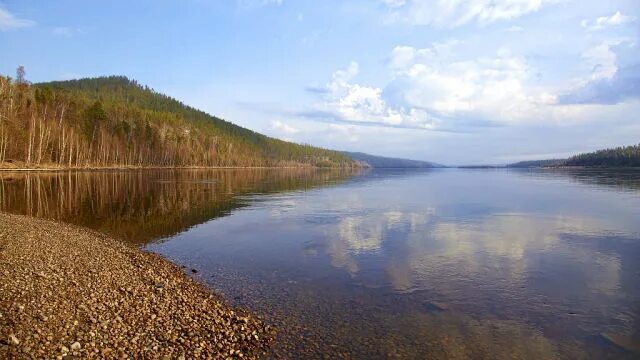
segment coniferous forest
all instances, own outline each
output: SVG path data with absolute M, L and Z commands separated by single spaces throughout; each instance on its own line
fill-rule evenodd
M 556 167 L 640 167 L 640 144 L 637 145 L 625 146 L 608 149 L 604 149 L 587 153 L 578 154 L 566 159 L 555 159 L 541 160 L 523 161 L 511 164 L 506 167 L 513 168 L 530 168 L 547 167 L 551 168 Z
M 115 76 L 35 84 L 26 81 L 24 70 L 21 66 L 15 79 L 0 76 L 0 166 L 30 168 L 47 167 L 67 167 L 71 168 L 132 166 L 137 167 L 217 166 L 222 167 L 281 167 L 288 166 L 345 167 L 360 166 L 354 160 L 339 152 L 278 140 L 241 127 L 188 106 L 168 96 L 156 92 L 125 77 Z
M 640 144 L 636 145 L 600 150 L 593 152 L 576 155 L 566 160 L 563 165 L 568 166 L 604 167 L 640 167 Z

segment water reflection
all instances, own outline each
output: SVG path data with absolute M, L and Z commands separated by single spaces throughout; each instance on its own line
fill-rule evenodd
M 594 189 L 603 188 L 615 191 L 622 191 L 632 193 L 637 193 L 640 188 L 640 171 L 637 169 L 616 168 L 612 169 L 574 169 L 567 168 L 563 169 L 526 169 L 520 170 L 516 169 L 510 170 L 523 176 L 537 178 L 543 180 L 555 179 L 560 180 L 568 180 L 579 183 L 593 186 Z
M 319 186 L 325 186 L 343 181 L 357 174 L 353 171 L 339 170 L 289 169 L 284 170 L 264 169 L 238 169 L 234 170 L 156 170 L 124 171 L 84 171 L 40 173 L 34 172 L 0 172 L 0 210 L 18 214 L 54 219 L 88 227 L 110 234 L 133 243 L 144 243 L 176 234 L 193 226 L 218 217 L 228 215 L 232 210 L 247 206 L 247 202 L 240 196 L 248 194 L 264 194 L 287 191 L 306 190 Z
M 0 174 L 0 207 L 6 211 L 60 219 L 104 231 L 132 241 L 147 243 L 146 247 L 198 271 L 198 276 L 235 303 L 258 312 L 280 327 L 283 340 L 273 353 L 287 359 L 302 350 L 311 357 L 393 358 L 637 358 L 640 324 L 640 171 L 501 171 L 483 170 L 375 171 L 364 174 L 307 170 L 236 170 L 232 171 L 168 171 L 31 174 Z
M 304 349 L 314 348 L 314 337 L 321 351 L 340 356 L 329 344 L 336 344 L 358 358 L 394 357 L 451 357 L 508 358 L 516 355 L 522 358 L 623 358 L 636 356 L 627 344 L 635 344 L 639 334 L 640 271 L 640 198 L 627 187 L 614 187 L 618 180 L 606 181 L 606 185 L 576 180 L 588 177 L 517 173 L 506 171 L 463 171 L 446 170 L 421 173 L 382 173 L 378 172 L 334 188 L 262 199 L 244 210 L 150 248 L 205 270 L 202 277 L 242 305 L 267 312 L 290 328 L 306 332 Z M 237 284 L 251 283 L 251 291 Z M 245 231 L 248 223 L 254 231 Z

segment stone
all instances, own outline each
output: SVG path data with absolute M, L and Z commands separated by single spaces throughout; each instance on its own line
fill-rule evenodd
M 114 358 L 127 355 L 131 358 L 143 358 L 151 352 L 158 358 L 219 358 L 222 353 L 233 357 L 256 358 L 265 352 L 276 334 L 267 333 L 261 319 L 238 312 L 217 299 L 210 291 L 161 257 L 121 244 L 117 240 L 63 224 L 0 213 L 0 245 L 3 231 L 11 231 L 13 237 L 24 239 L 19 243 L 25 255 L 0 262 L 0 275 L 16 267 L 27 266 L 26 273 L 35 275 L 40 269 L 33 271 L 27 268 L 33 264 L 48 264 L 45 277 L 37 277 L 38 287 L 30 286 L 32 281 L 11 275 L 6 278 L 15 280 L 8 284 L 0 282 L 0 292 L 8 294 L 9 302 L 0 315 L 0 359 L 16 358 L 15 354 L 28 355 L 32 358 Z M 21 321 L 15 324 L 6 322 L 9 313 Z M 76 251 L 68 252 L 68 241 L 77 242 Z M 89 276 L 92 271 L 106 276 Z
M 428 301 L 424 303 L 424 305 L 425 309 L 429 312 L 441 312 L 445 311 L 449 309 L 447 305 L 447 304 L 435 301 Z

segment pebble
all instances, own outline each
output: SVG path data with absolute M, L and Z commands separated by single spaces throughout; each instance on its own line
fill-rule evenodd
M 9 343 L 13 345 L 19 345 L 20 341 L 18 339 L 15 335 L 11 334 L 10 336 L 9 334 Z
M 190 278 L 178 267 L 158 255 L 148 253 L 97 232 L 50 221 L 0 213 L 0 295 L 0 334 L 11 334 L 0 343 L 0 359 L 85 357 L 94 358 L 149 358 L 152 350 L 154 358 L 213 358 L 240 357 L 252 359 L 263 357 L 267 354 L 275 338 L 276 331 L 246 311 L 233 309 L 203 285 Z M 1 346 L 5 342 L 17 346 Z

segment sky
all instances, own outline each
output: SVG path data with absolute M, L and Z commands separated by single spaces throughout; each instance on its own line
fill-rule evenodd
M 37 82 L 109 75 L 124 75 L 200 109 L 240 125 L 281 139 L 336 149 L 430 161 L 452 165 L 475 164 L 500 164 L 523 160 L 565 157 L 579 152 L 640 143 L 640 0 L 322 0 L 121 0 L 99 1 L 71 0 L 0 0 L 0 74 L 14 76 L 16 67 L 24 64 L 29 81 Z

